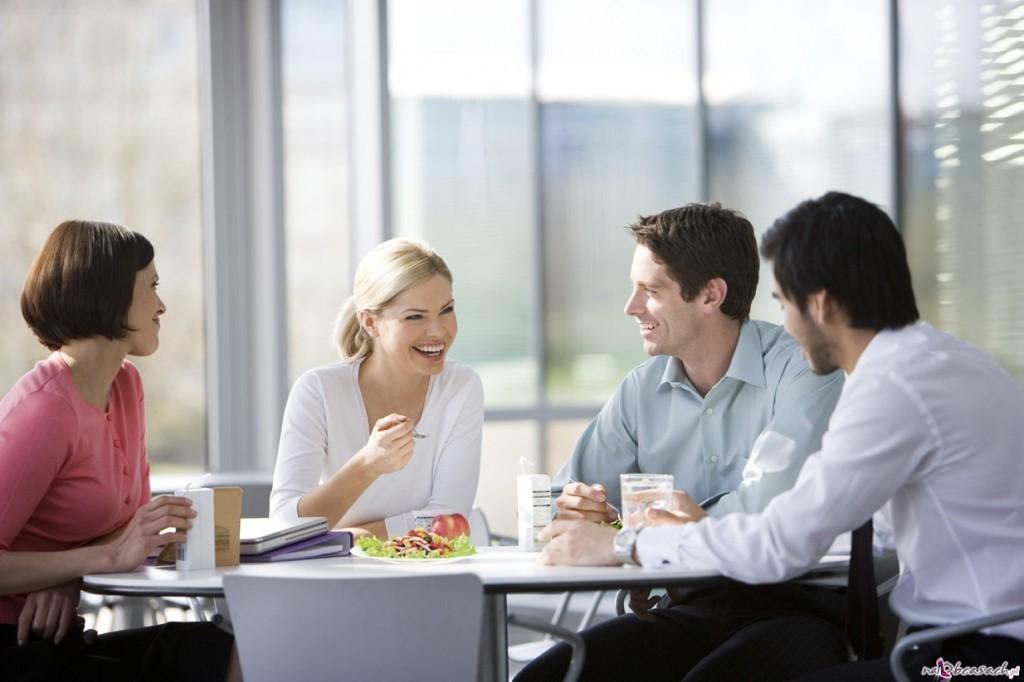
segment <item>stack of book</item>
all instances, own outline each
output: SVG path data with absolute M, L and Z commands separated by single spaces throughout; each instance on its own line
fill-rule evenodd
M 328 531 L 326 519 L 319 517 L 309 517 L 291 521 L 272 519 L 241 519 L 240 559 L 242 563 L 272 562 L 326 557 L 347 556 L 350 552 L 352 544 L 352 534 L 346 531 Z

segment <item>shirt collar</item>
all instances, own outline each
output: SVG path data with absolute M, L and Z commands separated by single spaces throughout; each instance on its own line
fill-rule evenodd
M 856 374 L 858 369 L 863 366 L 869 366 L 881 360 L 899 347 L 900 343 L 906 340 L 911 333 L 926 333 L 930 326 L 926 322 L 921 321 L 896 329 L 880 329 L 869 342 L 858 359 L 853 373 L 849 375 Z
M 740 335 L 729 368 L 724 376 L 733 378 L 763 388 L 767 385 L 765 377 L 764 364 L 760 333 L 756 325 L 748 319 L 741 327 Z M 667 386 L 692 387 L 679 358 L 668 356 L 665 368 L 658 386 L 659 391 Z
M 662 390 L 672 386 L 680 388 L 686 388 L 691 386 L 691 385 L 680 360 L 673 356 L 666 356 L 667 361 L 660 381 L 657 389 Z
M 738 342 L 729 367 L 725 376 L 733 378 L 764 389 L 767 385 L 764 367 L 764 354 L 762 349 L 761 334 L 756 324 L 747 319 L 742 325 Z

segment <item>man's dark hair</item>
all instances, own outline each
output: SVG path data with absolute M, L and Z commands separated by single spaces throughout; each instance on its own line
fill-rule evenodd
M 774 274 L 782 293 L 804 313 L 809 295 L 821 290 L 827 291 L 846 311 L 851 327 L 865 329 L 897 329 L 919 319 L 904 243 L 894 223 L 879 207 L 863 199 L 840 192 L 829 192 L 818 198 L 805 201 L 777 220 L 762 238 L 761 254 L 773 263 Z
M 148 266 L 153 260 L 154 251 L 150 242 L 140 234 L 109 223 L 73 220 L 61 223 L 50 235 L 27 275 L 21 297 L 21 310 L 24 318 L 40 342 L 49 349 L 56 350 L 71 340 L 99 336 L 114 339 L 122 338 L 134 330 L 126 325 L 126 317 L 132 302 L 137 272 Z
M 638 222 L 629 226 L 636 243 L 649 249 L 657 260 L 665 264 L 673 280 L 678 283 L 684 301 L 691 301 L 711 279 L 722 278 L 727 283 L 727 294 L 720 311 L 734 319 L 744 321 L 748 318 L 752 301 L 756 291 L 760 265 L 755 234 L 751 223 L 739 212 L 724 208 L 718 203 L 703 204 L 693 203 L 651 216 L 639 218 Z

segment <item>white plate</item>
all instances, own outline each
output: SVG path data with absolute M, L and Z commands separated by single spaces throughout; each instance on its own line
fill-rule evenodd
M 437 565 L 451 563 L 470 558 L 477 555 L 466 555 L 455 557 L 429 558 L 402 558 L 382 557 L 368 556 L 362 548 L 354 547 L 350 550 L 352 555 L 368 559 L 380 561 L 386 563 L 404 565 Z

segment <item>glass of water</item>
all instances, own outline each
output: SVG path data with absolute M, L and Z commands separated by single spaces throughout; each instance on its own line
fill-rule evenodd
M 671 505 L 673 485 L 673 476 L 669 474 L 655 474 L 632 473 L 620 475 L 620 480 L 622 507 L 622 520 L 624 528 L 639 528 L 647 524 L 645 513 L 648 507 L 660 509 L 669 509 Z

